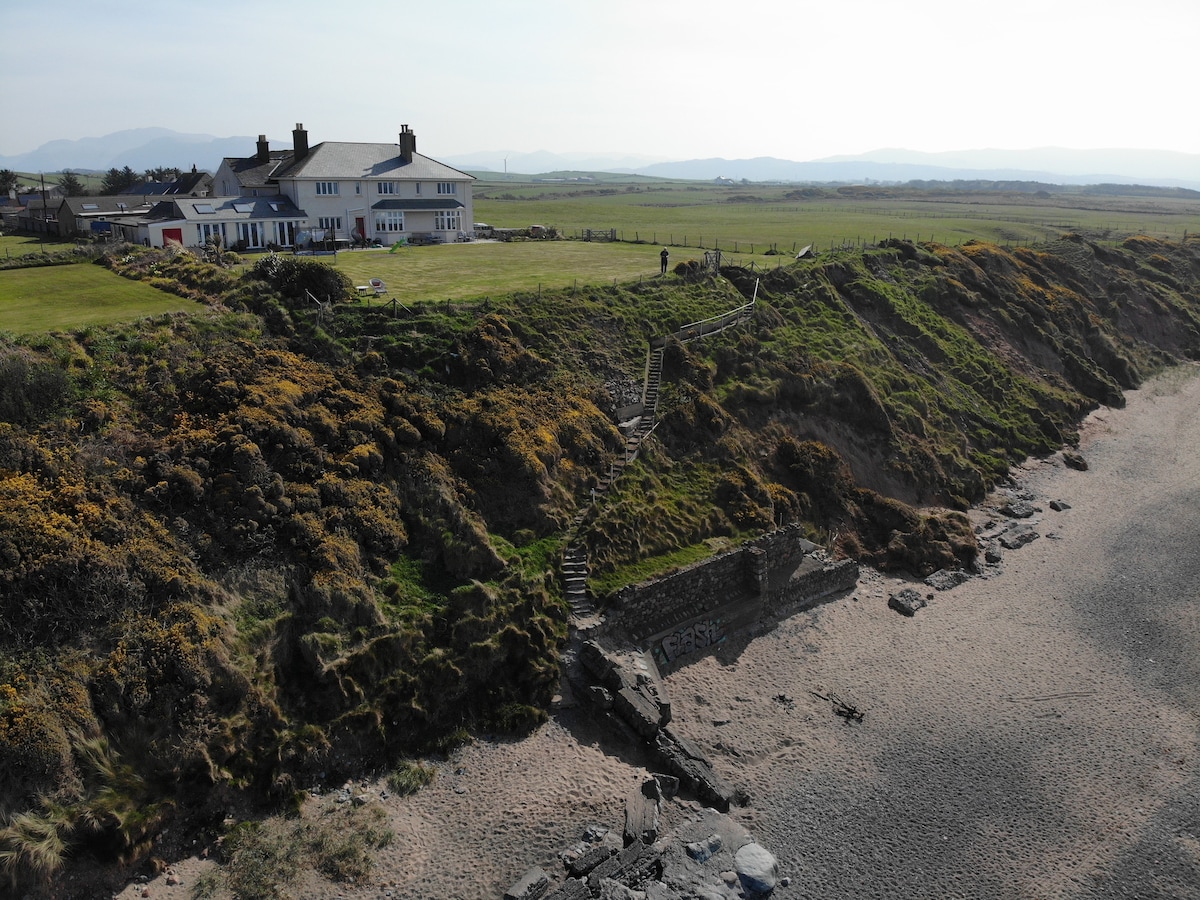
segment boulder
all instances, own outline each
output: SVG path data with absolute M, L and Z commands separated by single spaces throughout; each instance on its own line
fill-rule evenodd
M 778 880 L 778 864 L 774 856 L 758 843 L 751 842 L 741 847 L 736 853 L 734 858 L 737 875 L 749 897 L 765 896 L 773 892 Z
M 1064 463 L 1070 468 L 1080 471 L 1086 471 L 1088 468 L 1088 464 L 1084 458 L 1079 453 L 1072 451 L 1063 451 L 1063 457 Z
M 1070 504 L 1065 501 L 1059 500 L 1054 500 L 1049 503 L 1050 508 L 1056 512 L 1060 512 L 1071 508 Z
M 968 572 L 961 570 L 952 570 L 942 569 L 925 578 L 925 584 L 939 591 L 949 590 L 967 581 L 972 576 Z
M 926 606 L 927 602 L 918 591 L 912 588 L 905 588 L 895 594 L 889 595 L 888 606 L 906 616 L 913 617 L 917 610 Z
M 1009 517 L 1023 519 L 1032 517 L 1038 510 L 1036 506 L 1025 500 L 1018 499 L 1007 502 L 1000 508 L 1000 512 Z
M 1028 544 L 1040 537 L 1039 533 L 1027 526 L 1017 526 L 1000 536 L 999 541 L 1002 547 L 1009 550 L 1015 550 Z

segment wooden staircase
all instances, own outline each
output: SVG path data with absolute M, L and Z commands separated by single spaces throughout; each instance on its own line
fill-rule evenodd
M 637 459 L 641 446 L 657 426 L 657 411 L 665 350 L 665 340 L 651 341 L 648 349 L 642 400 L 642 414 L 637 424 L 626 439 L 623 458 L 613 462 L 592 493 L 590 504 L 584 505 L 571 521 L 568 544 L 562 558 L 561 569 L 565 598 L 569 604 L 572 618 L 577 627 L 598 622 L 598 614 L 587 587 L 589 569 L 586 548 L 576 536 L 591 508 L 611 487 L 627 466 Z M 683 343 L 715 334 L 749 319 L 754 306 L 754 301 L 711 322 L 713 327 L 706 332 L 702 326 L 698 331 L 691 327 L 675 334 Z

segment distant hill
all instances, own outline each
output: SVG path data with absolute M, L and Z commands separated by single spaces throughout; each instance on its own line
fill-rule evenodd
M 914 180 L 941 181 L 965 180 L 1026 181 L 1071 185 L 1100 184 L 1139 184 L 1200 189 L 1200 155 L 1144 150 L 1070 150 L 1055 148 L 1014 151 L 988 150 L 945 153 L 925 153 L 901 150 L 880 150 L 854 157 L 837 157 L 801 162 L 765 157 L 735 160 L 717 158 L 655 164 L 637 169 L 637 174 L 700 180 L 727 178 L 735 180 L 801 182 L 859 182 L 872 181 L 902 183 Z
M 440 161 L 464 170 L 502 173 L 599 172 L 706 181 L 721 178 L 759 182 L 878 182 L 901 183 L 912 181 L 1030 181 L 1069 185 L 1102 184 L 1133 184 L 1200 189 L 1200 154 L 1128 149 L 1077 150 L 1058 148 L 1015 150 L 991 149 L 930 153 L 891 148 L 858 155 L 799 161 L 766 156 L 744 159 L 713 158 L 667 161 L 633 153 L 572 153 L 491 151 L 439 156 Z M 120 131 L 101 137 L 51 141 L 28 153 L 0 158 L 0 166 L 20 172 L 100 171 L 127 166 L 139 171 L 160 166 L 175 166 L 187 171 L 193 166 L 213 172 L 225 156 L 245 156 L 254 153 L 256 138 L 248 136 L 219 137 L 203 134 L 184 134 L 160 127 Z M 291 139 L 270 141 L 273 147 L 291 147 Z
M 185 134 L 162 128 L 142 128 L 121 131 L 100 137 L 89 137 L 76 140 L 54 140 L 26 153 L 0 158 L 0 167 L 20 172 L 101 171 L 128 166 L 137 171 L 159 167 L 176 167 L 189 172 L 194 164 L 199 170 L 214 172 L 225 156 L 245 156 L 254 153 L 256 137 L 238 136 L 221 138 L 205 134 Z

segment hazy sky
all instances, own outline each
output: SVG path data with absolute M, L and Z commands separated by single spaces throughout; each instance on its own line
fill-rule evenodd
M 311 140 L 393 141 L 405 122 L 417 133 L 419 151 L 435 157 L 485 151 L 622 152 L 664 159 L 774 157 L 803 160 L 895 147 L 928 151 L 1056 146 L 1079 148 L 1125 147 L 1200 152 L 1200 120 L 1195 106 L 1200 7 L 1196 0 L 1145 0 L 1119 4 L 1097 0 L 821 0 L 426 0 L 0 0 L 0 155 L 22 154 L 56 138 L 75 139 L 149 125 L 221 137 L 265 133 L 278 145 L 289 144 L 294 123 L 304 122 Z

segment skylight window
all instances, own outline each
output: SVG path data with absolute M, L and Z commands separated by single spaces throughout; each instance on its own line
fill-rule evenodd
M 272 210 L 278 212 L 279 210 L 279 204 L 276 202 L 270 202 L 269 205 Z
M 210 204 L 204 203 L 206 204 L 196 204 L 194 208 L 195 212 L 201 214 L 214 214 L 216 209 Z
M 253 203 L 234 203 L 233 206 L 236 212 L 241 213 L 252 213 L 256 205 Z
M 98 204 L 92 203 L 84 203 L 81 208 L 86 211 L 95 211 L 99 209 Z

